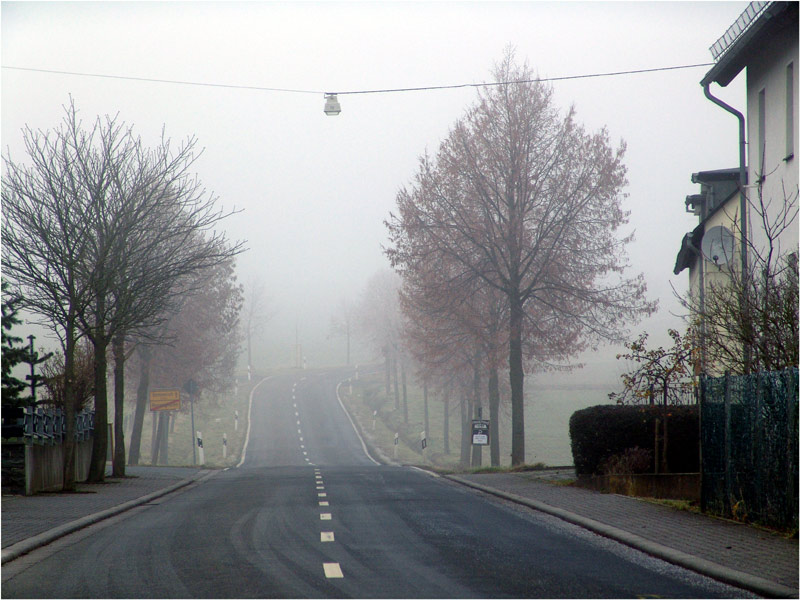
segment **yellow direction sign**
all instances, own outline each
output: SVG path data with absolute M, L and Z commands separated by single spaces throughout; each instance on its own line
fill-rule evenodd
M 154 390 L 150 392 L 150 411 L 176 411 L 181 409 L 180 391 L 176 389 L 174 390 Z

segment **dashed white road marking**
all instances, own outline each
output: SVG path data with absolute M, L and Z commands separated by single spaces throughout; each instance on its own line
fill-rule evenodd
M 327 497 L 327 493 L 325 492 L 319 492 L 318 495 L 318 497 L 322 498 Z
M 321 532 L 320 537 L 320 541 L 323 542 L 331 542 L 335 541 L 334 536 L 334 532 Z
M 320 520 L 332 520 L 332 514 L 330 513 L 321 513 L 320 516 Z
M 343 574 L 341 569 L 339 563 L 323 563 L 324 572 L 327 578 L 343 578 Z
M 320 485 L 315 488 L 318 490 L 323 490 L 325 489 L 324 485 Z
M 329 502 L 327 501 L 319 501 L 319 506 L 329 506 Z

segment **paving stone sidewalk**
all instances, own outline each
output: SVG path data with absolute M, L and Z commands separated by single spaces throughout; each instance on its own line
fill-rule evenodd
M 634 498 L 613 494 L 606 494 L 580 488 L 549 483 L 534 474 L 490 473 L 463 475 L 459 478 L 563 510 L 621 530 L 726 568 L 777 583 L 794 591 L 793 597 L 798 597 L 798 539 L 790 539 L 753 527 L 704 515 L 682 511 Z
M 60 526 L 139 498 L 197 476 L 203 471 L 199 468 L 185 467 L 128 467 L 125 472 L 131 477 L 113 478 L 107 475 L 106 483 L 97 484 L 78 483 L 78 493 L 42 493 L 31 496 L 2 496 L 0 507 L 2 515 L 2 529 L 0 535 L 3 548 Z

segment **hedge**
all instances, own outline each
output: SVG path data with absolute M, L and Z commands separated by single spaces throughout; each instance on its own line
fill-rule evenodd
M 600 470 L 606 460 L 615 455 L 621 454 L 627 449 L 637 447 L 654 451 L 655 420 L 663 418 L 664 410 L 661 406 L 598 405 L 575 412 L 570 419 L 569 428 L 574 465 L 578 475 L 600 474 Z M 675 473 L 699 472 L 699 425 L 697 405 L 668 407 L 668 437 L 667 462 L 669 471 Z M 649 472 L 655 472 L 652 463 Z

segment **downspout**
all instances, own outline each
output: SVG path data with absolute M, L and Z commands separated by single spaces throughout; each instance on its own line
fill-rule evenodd
M 744 284 L 748 271 L 747 248 L 748 241 L 747 232 L 747 202 L 745 192 L 747 183 L 746 156 L 745 118 L 743 114 L 720 99 L 713 96 L 710 91 L 710 82 L 703 84 L 705 97 L 736 117 L 739 122 L 739 181 L 740 203 L 740 221 L 741 237 L 740 244 L 741 266 L 741 274 L 744 290 L 748 289 Z M 750 373 L 750 346 L 745 343 L 744 352 L 744 374 Z
M 705 96 L 711 101 L 732 114 L 739 120 L 739 175 L 740 209 L 741 245 L 741 265 L 743 278 L 747 271 L 747 203 L 745 195 L 745 191 L 747 183 L 746 160 L 745 118 L 742 113 L 710 93 L 710 82 L 703 86 Z

